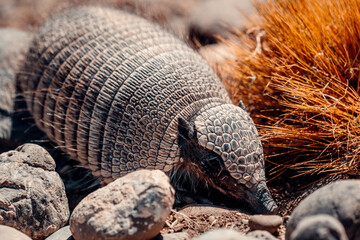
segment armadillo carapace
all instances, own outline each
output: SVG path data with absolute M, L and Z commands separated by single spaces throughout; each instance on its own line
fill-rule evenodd
M 193 50 L 170 33 L 144 19 L 122 11 L 97 7 L 83 7 L 68 11 L 51 19 L 41 27 L 34 39 L 26 60 L 17 80 L 24 94 L 28 108 L 39 127 L 74 159 L 79 161 L 95 175 L 108 182 L 140 168 L 157 169 L 169 172 L 173 169 L 185 168 L 196 176 L 229 196 L 245 200 L 258 212 L 270 212 L 277 208 L 265 184 L 263 149 L 253 122 L 246 111 L 232 104 L 224 87 L 207 63 Z

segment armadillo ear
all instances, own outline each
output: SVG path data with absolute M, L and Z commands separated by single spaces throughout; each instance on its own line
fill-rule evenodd
M 179 117 L 178 122 L 178 127 L 179 139 L 182 140 L 189 140 L 193 137 L 194 133 L 194 129 L 192 125 L 191 127 L 191 124 L 181 117 Z
M 246 108 L 242 100 L 240 100 L 239 104 L 237 105 L 245 111 L 246 111 Z

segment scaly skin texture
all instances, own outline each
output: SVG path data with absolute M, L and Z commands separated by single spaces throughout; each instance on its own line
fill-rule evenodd
M 18 83 L 24 94 L 29 110 L 33 115 L 38 126 L 73 158 L 79 161 L 86 167 L 92 170 L 93 174 L 109 182 L 139 168 L 158 169 L 169 172 L 179 166 L 198 166 L 186 168 L 217 188 L 236 198 L 246 198 L 252 207 L 259 212 L 268 212 L 274 210 L 276 206 L 269 193 L 265 184 L 264 163 L 262 148 L 254 123 L 244 109 L 233 105 L 223 85 L 203 59 L 190 48 L 178 39 L 158 26 L 136 16 L 120 11 L 104 8 L 86 7 L 71 10 L 48 21 L 39 31 L 34 40 L 22 70 L 18 77 Z M 212 138 L 215 133 L 221 140 Z M 226 183 L 221 182 L 226 178 Z

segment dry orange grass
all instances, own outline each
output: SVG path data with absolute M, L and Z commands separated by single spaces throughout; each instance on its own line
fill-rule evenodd
M 269 160 L 277 166 L 271 170 L 278 175 L 288 168 L 297 170 L 299 174 L 342 173 L 359 175 L 360 171 L 360 67 L 360 0 L 269 0 L 256 3 L 259 16 L 258 20 L 253 20 L 246 31 L 237 31 L 233 39 L 226 41 L 237 60 L 221 66 L 220 71 L 227 71 L 229 77 L 224 80 L 235 101 L 241 99 L 250 106 L 250 111 L 263 137 Z

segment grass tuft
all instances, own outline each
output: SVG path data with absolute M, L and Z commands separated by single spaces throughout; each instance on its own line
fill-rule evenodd
M 243 100 L 257 125 L 264 143 L 269 162 L 273 163 L 272 174 L 280 174 L 287 169 L 294 169 L 300 174 L 341 174 L 360 175 L 360 168 L 360 63 L 359 59 L 360 47 L 360 0 L 269 0 L 256 2 L 258 17 L 250 23 L 246 30 L 236 30 L 232 39 L 224 40 L 237 60 L 230 60 L 218 70 L 227 73 L 224 82 L 235 102 Z

